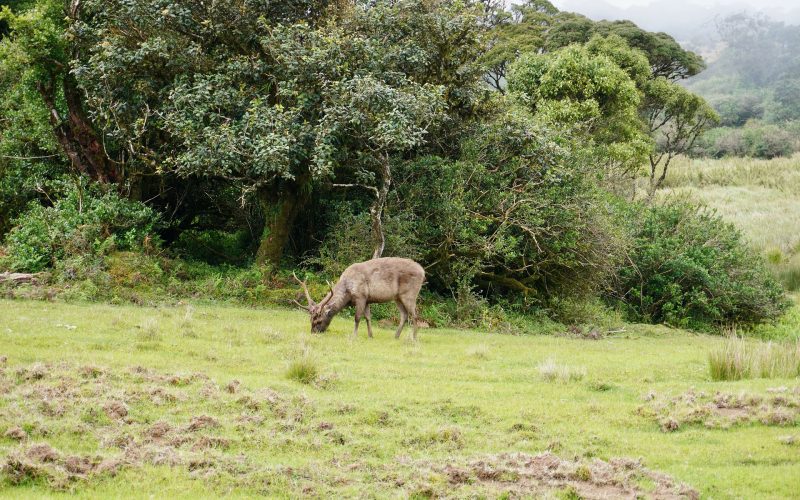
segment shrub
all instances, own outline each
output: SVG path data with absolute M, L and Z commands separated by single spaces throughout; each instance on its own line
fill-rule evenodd
M 739 231 L 710 210 L 673 198 L 664 204 L 650 207 L 638 207 L 645 212 L 631 217 L 635 225 L 632 229 L 633 243 L 625 265 L 620 268 L 610 291 L 610 297 L 622 304 L 632 319 L 661 323 L 701 330 L 711 330 L 726 323 L 753 324 L 779 317 L 787 308 L 789 304 L 781 287 L 768 271 L 762 257 L 748 247 Z
M 694 156 L 703 156 L 716 158 L 727 157 L 749 157 L 767 159 L 778 157 L 790 156 L 798 150 L 796 135 L 791 129 L 791 127 L 768 124 L 761 121 L 750 121 L 742 128 L 720 127 L 711 129 L 698 139 L 693 152 Z
M 128 249 L 140 248 L 148 242 L 152 242 L 155 229 L 159 222 L 158 215 L 151 209 L 140 203 L 124 199 L 114 192 L 103 193 L 79 189 L 75 189 L 49 207 L 36 204 L 14 221 L 15 225 L 6 238 L 8 267 L 18 271 L 36 272 L 52 266 L 68 257 L 83 257 L 105 253 L 109 248 Z
M 609 201 L 597 186 L 597 171 L 579 155 L 574 155 L 554 141 L 555 135 L 538 127 L 521 113 L 502 115 L 492 122 L 477 127 L 462 145 L 462 159 L 457 161 L 431 156 L 403 165 L 395 199 L 391 200 L 390 213 L 408 213 L 415 221 L 415 234 L 432 289 L 449 293 L 471 290 L 497 304 L 503 298 L 532 306 L 558 296 L 585 296 L 595 291 L 613 269 L 623 241 L 609 215 Z

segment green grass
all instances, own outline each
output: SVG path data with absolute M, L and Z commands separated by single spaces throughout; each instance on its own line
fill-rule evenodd
M 672 165 L 660 194 L 679 194 L 691 196 L 718 210 L 720 215 L 737 226 L 755 247 L 765 254 L 774 273 L 790 290 L 800 290 L 800 154 L 793 157 L 762 160 L 743 158 L 729 158 L 717 160 L 679 158 Z
M 651 326 L 627 325 L 624 332 L 595 341 L 567 336 L 514 336 L 472 331 L 421 329 L 419 344 L 394 340 L 391 329 L 376 328 L 376 339 L 351 339 L 352 322 L 338 317 L 326 334 L 310 336 L 307 316 L 296 311 L 205 305 L 152 308 L 0 300 L 0 368 L 0 462 L 19 456 L 33 443 L 46 442 L 62 455 L 84 456 L 95 464 L 128 456 L 116 475 L 103 474 L 75 480 L 55 475 L 40 477 L 41 469 L 23 470 L 21 485 L 11 486 L 8 471 L 0 474 L 0 495 L 31 498 L 73 492 L 83 497 L 175 497 L 242 496 L 399 497 L 453 494 L 452 478 L 468 471 L 441 468 L 450 462 L 468 463 L 502 452 L 551 453 L 577 461 L 571 476 L 584 481 L 594 458 L 640 458 L 647 468 L 663 472 L 713 498 L 788 498 L 800 491 L 797 414 L 788 406 L 743 423 L 708 422 L 688 394 L 754 394 L 770 402 L 770 388 L 784 386 L 783 398 L 797 397 L 798 378 L 713 381 L 708 370 L 708 353 L 724 345 L 725 339 Z M 464 481 L 457 494 L 497 496 L 521 480 L 513 467 L 491 476 L 482 464 L 479 477 L 495 477 L 496 482 Z M 579 369 L 584 376 L 551 383 L 541 377 L 539 367 L 549 359 Z M 286 377 L 290 362 L 313 358 L 314 382 L 307 385 Z M 30 437 L 23 444 L 2 434 L 17 426 Z M 653 487 L 652 480 L 642 477 L 641 487 Z M 565 487 L 552 496 L 576 493 Z M 677 397 L 686 404 L 669 406 Z

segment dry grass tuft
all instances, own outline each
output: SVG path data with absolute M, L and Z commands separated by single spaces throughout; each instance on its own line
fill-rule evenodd
M 537 366 L 540 377 L 547 382 L 560 382 L 564 383 L 582 380 L 586 376 L 587 372 L 586 367 L 575 367 L 557 364 L 553 359 L 549 358 Z
M 159 324 L 157 319 L 153 318 L 148 318 L 139 325 L 138 327 L 140 331 L 137 335 L 138 340 L 144 342 L 159 342 L 162 338 L 159 329 Z
M 737 336 L 729 336 L 724 342 L 722 346 L 710 352 L 709 357 L 709 366 L 711 378 L 718 381 L 723 380 L 737 380 L 753 378 L 792 378 L 800 375 L 800 340 L 792 342 L 761 342 L 749 341 Z

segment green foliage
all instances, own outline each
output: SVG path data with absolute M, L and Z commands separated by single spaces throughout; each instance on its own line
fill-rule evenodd
M 0 9 L 0 20 L 14 29 L 14 38 L 0 37 L 0 107 L 3 111 L 0 115 L 0 237 L 10 229 L 11 221 L 27 208 L 29 202 L 33 200 L 45 201 L 52 182 L 62 176 L 66 171 L 64 160 L 61 156 L 49 121 L 48 110 L 41 98 L 36 86 L 42 82 L 43 61 L 63 56 L 61 33 L 63 29 L 60 19 L 64 15 L 57 10 L 58 2 L 39 2 L 35 8 L 18 15 L 7 7 Z
M 532 112 L 537 121 L 549 127 L 569 130 L 583 141 L 591 141 L 575 147 L 585 149 L 600 164 L 619 167 L 623 170 L 635 169 L 643 162 L 651 146 L 641 127 L 637 113 L 640 97 L 635 81 L 644 82 L 646 63 L 640 54 L 630 49 L 618 38 L 605 39 L 595 38 L 585 47 L 573 45 L 550 54 L 525 54 L 514 63 L 509 73 L 509 91 L 521 104 Z
M 81 186 L 57 201 L 50 208 L 34 203 L 30 209 L 14 221 L 15 225 L 6 238 L 7 264 L 12 270 L 36 272 L 49 267 L 66 258 L 101 254 L 111 248 L 132 249 L 154 244 L 153 237 L 159 222 L 158 216 L 154 211 L 140 203 L 132 202 L 122 198 L 114 192 L 103 193 L 93 190 L 86 190 Z
M 482 294 L 499 297 L 510 292 L 534 301 L 561 294 L 582 293 L 592 289 L 606 277 L 621 243 L 607 214 L 605 196 L 594 186 L 592 169 L 552 141 L 545 130 L 538 128 L 524 113 L 500 115 L 490 122 L 479 125 L 462 145 L 462 158 L 459 162 L 430 156 L 403 167 L 404 182 L 398 187 L 399 196 L 391 211 L 411 213 L 417 222 L 416 234 L 432 286 L 441 290 L 477 286 Z
M 315 255 L 306 259 L 306 263 L 321 269 L 331 278 L 336 278 L 352 263 L 370 259 L 373 249 L 371 239 L 371 222 L 369 214 L 365 212 L 353 213 L 345 206 L 339 205 L 328 215 L 333 221 L 326 238 Z M 417 223 L 405 212 L 401 212 L 397 215 L 388 215 L 383 222 L 387 239 L 383 256 L 400 256 L 417 260 L 421 259 L 423 254 L 420 244 L 416 238 Z
M 732 323 L 747 325 L 778 318 L 787 308 L 788 303 L 781 288 L 767 270 L 761 257 L 748 247 L 739 231 L 709 210 L 677 200 L 644 208 L 643 220 L 632 217 L 633 244 L 625 264 L 620 268 L 610 293 L 612 298 L 624 305 L 632 319 L 663 323 L 700 330 L 710 330 L 721 325 Z

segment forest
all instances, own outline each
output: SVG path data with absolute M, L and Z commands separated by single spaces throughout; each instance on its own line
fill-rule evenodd
M 4 242 L 0 264 L 8 272 L 39 273 L 32 295 L 140 303 L 207 296 L 247 303 L 287 303 L 294 291 L 288 272 L 299 268 L 320 286 L 351 263 L 374 256 L 405 256 L 419 261 L 427 271 L 431 323 L 467 325 L 488 313 L 513 330 L 532 317 L 566 322 L 586 303 L 621 311 L 630 319 L 712 331 L 728 324 L 752 325 L 778 318 L 790 305 L 781 286 L 735 227 L 691 199 L 655 200 L 674 159 L 691 152 L 730 117 L 719 113 L 683 82 L 706 68 L 702 58 L 663 33 L 649 33 L 626 21 L 592 21 L 578 14 L 561 12 L 544 0 L 509 6 L 497 1 L 305 2 L 240 1 L 227 3 L 22 0 L 3 6 L 0 51 L 0 192 L 0 233 Z

